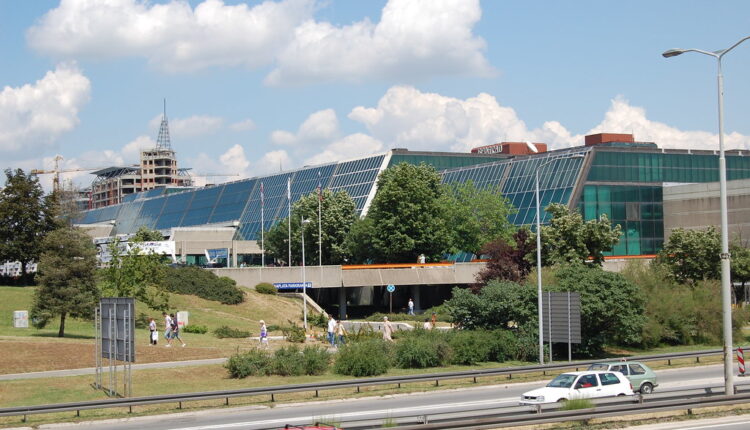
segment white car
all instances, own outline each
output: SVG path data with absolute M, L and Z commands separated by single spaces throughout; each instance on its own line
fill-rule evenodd
M 521 397 L 520 405 L 532 405 L 565 401 L 575 399 L 584 399 L 630 395 L 634 394 L 632 386 L 627 378 L 619 372 L 605 371 L 582 371 L 576 372 L 563 373 L 552 380 L 547 386 L 524 393 Z

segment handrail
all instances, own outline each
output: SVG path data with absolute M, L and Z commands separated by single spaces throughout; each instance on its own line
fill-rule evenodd
M 313 391 L 318 395 L 318 391 L 345 388 L 357 388 L 357 392 L 361 387 L 394 384 L 411 383 L 433 381 L 438 385 L 440 380 L 459 379 L 477 378 L 482 377 L 507 375 L 509 379 L 515 374 L 552 371 L 583 367 L 597 362 L 618 360 L 614 359 L 580 361 L 568 363 L 509 367 L 423 374 L 419 375 L 381 377 L 287 385 L 204 392 L 173 394 L 129 398 L 107 399 L 80 402 L 0 408 L 0 416 L 15 416 L 46 413 L 120 407 L 128 407 L 151 404 L 172 403 L 181 403 L 187 401 L 223 399 L 229 404 L 229 398 L 270 395 L 273 402 L 276 394 Z M 648 361 L 665 360 L 669 361 L 684 358 L 695 358 L 723 354 L 723 349 L 626 357 L 629 361 Z
M 447 267 L 454 266 L 455 262 L 438 262 L 436 263 L 402 263 L 380 264 L 372 264 L 350 265 L 342 265 L 340 270 L 349 270 L 372 269 L 392 269 L 415 268 L 420 267 L 424 268 L 435 267 Z

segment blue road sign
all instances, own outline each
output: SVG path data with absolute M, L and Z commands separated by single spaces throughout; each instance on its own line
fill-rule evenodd
M 386 286 L 387 292 L 392 293 L 395 291 L 395 286 L 392 284 L 390 284 Z
M 274 283 L 273 285 L 279 290 L 289 289 L 293 289 L 312 288 L 312 282 L 306 282 L 305 281 L 304 286 L 302 282 L 293 282 L 289 283 Z

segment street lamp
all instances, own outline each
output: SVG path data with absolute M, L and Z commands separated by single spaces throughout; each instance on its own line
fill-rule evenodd
M 732 360 L 733 347 L 732 336 L 731 293 L 730 268 L 730 259 L 728 239 L 728 213 L 726 183 L 726 164 L 724 152 L 723 107 L 723 79 L 721 61 L 723 56 L 743 42 L 750 39 L 750 36 L 746 36 L 728 48 L 712 52 L 698 49 L 671 49 L 661 54 L 666 58 L 677 56 L 687 52 L 695 52 L 716 58 L 717 62 L 718 117 L 719 129 L 719 148 L 720 200 L 721 230 L 721 274 L 722 296 L 724 373 L 725 383 L 725 395 L 734 395 Z
M 306 223 L 310 223 L 309 219 L 305 220 L 303 216 L 301 216 L 301 232 L 302 254 L 302 268 L 303 290 L 303 308 L 304 329 L 307 330 L 308 329 L 307 318 L 307 303 L 306 284 L 305 261 L 304 229 Z
M 540 364 L 544 364 L 544 360 L 543 347 L 544 343 L 543 336 L 544 332 L 543 325 L 542 282 L 541 247 L 540 203 L 539 190 L 539 171 L 544 167 L 554 161 L 569 158 L 583 158 L 585 154 L 577 153 L 566 156 L 552 158 L 538 166 L 535 170 L 535 189 L 536 211 L 536 245 L 537 275 L 538 309 L 539 337 L 539 360 Z M 551 350 L 550 355 L 551 358 Z

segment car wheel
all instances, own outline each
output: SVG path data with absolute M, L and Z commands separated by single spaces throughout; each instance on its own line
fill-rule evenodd
M 562 399 L 558 399 L 557 403 L 565 403 L 569 400 L 565 398 L 560 398 Z
M 651 383 L 647 382 L 646 382 L 642 384 L 639 391 L 643 394 L 651 394 L 653 391 L 653 386 Z

